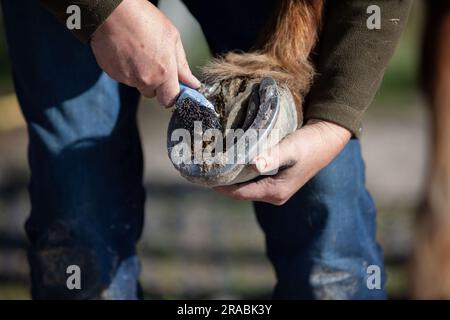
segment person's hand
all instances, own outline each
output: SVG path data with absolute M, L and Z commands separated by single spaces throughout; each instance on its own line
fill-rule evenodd
M 124 0 L 112 13 L 107 19 L 94 33 L 91 40 L 91 46 L 100 67 L 113 79 L 136 88 L 146 97 L 157 97 L 160 103 L 166 106 L 171 106 L 179 93 L 179 81 L 183 82 L 190 87 L 198 88 L 201 84 L 192 74 L 189 68 L 179 34 L 175 26 L 154 6 L 148 0 Z
M 281 205 L 287 202 L 303 185 L 336 157 L 345 146 L 351 137 L 351 133 L 346 129 L 336 124 L 319 120 L 310 120 L 306 125 L 286 137 L 275 147 L 264 152 L 256 157 L 252 162 L 253 168 L 262 174 L 279 169 L 275 175 L 261 176 L 254 181 L 228 186 L 224 186 L 213 188 L 217 191 L 235 199 L 265 202 L 277 205 Z

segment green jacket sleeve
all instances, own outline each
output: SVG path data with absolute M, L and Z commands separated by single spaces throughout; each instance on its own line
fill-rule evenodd
M 40 0 L 41 4 L 52 12 L 65 25 L 68 17 L 67 8 L 72 5 L 76 5 L 80 7 L 81 17 L 80 16 L 81 25 L 80 29 L 71 30 L 75 36 L 85 43 L 89 42 L 92 35 L 95 31 L 122 1 L 123 0 Z
M 350 130 L 355 136 L 359 136 L 362 130 L 361 123 L 362 116 L 372 101 L 381 82 L 387 65 L 394 52 L 402 31 L 405 27 L 412 2 L 412 0 L 386 0 L 382 1 L 366 0 L 328 0 L 326 10 L 325 19 L 320 41 L 317 68 L 318 75 L 312 87 L 305 113 L 305 119 L 321 119 L 336 123 Z M 372 5 L 377 5 L 381 10 L 381 29 L 370 30 L 367 26 L 367 19 L 371 16 L 367 12 L 367 8 Z

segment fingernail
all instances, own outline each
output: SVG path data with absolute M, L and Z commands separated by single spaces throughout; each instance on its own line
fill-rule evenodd
M 255 162 L 257 168 L 259 172 L 264 172 L 267 167 L 267 163 L 266 159 L 262 158 L 257 158 Z
M 202 86 L 201 85 L 201 84 L 200 80 L 191 73 L 192 74 L 192 78 L 195 80 L 197 88 L 198 87 Z

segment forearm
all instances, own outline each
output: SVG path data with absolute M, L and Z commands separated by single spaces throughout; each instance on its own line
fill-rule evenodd
M 75 36 L 85 43 L 88 43 L 92 35 L 96 30 L 123 0 L 40 0 L 40 3 L 54 14 L 61 22 L 65 24 L 68 17 L 67 8 L 72 5 L 76 5 L 80 7 L 81 11 L 81 27 L 78 31 L 77 29 L 71 30 Z
M 394 0 L 376 1 L 372 0 L 342 1 L 330 0 L 327 5 L 325 22 L 321 37 L 317 65 L 318 74 L 310 93 L 309 103 L 306 107 L 306 119 L 320 119 L 336 123 L 348 129 L 357 137 L 361 132 L 361 120 L 364 113 L 372 101 L 381 82 L 387 65 L 393 54 L 401 34 L 406 24 L 412 0 Z M 378 5 L 381 9 L 381 29 L 369 30 L 366 24 L 368 16 L 365 11 L 371 5 Z

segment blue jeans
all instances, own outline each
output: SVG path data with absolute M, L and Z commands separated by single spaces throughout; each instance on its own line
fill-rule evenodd
M 39 6 L 36 0 L 2 1 L 16 90 L 29 132 L 29 161 L 31 172 L 29 190 L 32 208 L 25 230 L 30 241 L 29 255 L 33 298 L 90 299 L 94 298 L 125 299 L 139 299 L 139 263 L 136 253 L 136 244 L 142 231 L 145 194 L 142 184 L 143 165 L 140 139 L 136 123 L 136 114 L 139 97 L 137 90 L 113 81 L 99 68 L 89 47 L 81 44 L 49 13 Z M 255 202 L 257 218 L 266 235 L 268 257 L 275 266 L 277 281 L 274 298 L 384 298 L 384 290 L 369 290 L 366 285 L 368 265 L 377 265 L 383 270 L 382 256 L 375 239 L 375 207 L 364 185 L 364 171 L 359 142 L 353 139 L 340 155 L 281 207 Z M 201 24 L 213 52 L 219 53 L 232 49 L 246 50 L 252 46 L 273 6 L 273 0 L 220 1 L 214 17 L 203 1 L 185 0 L 188 7 Z M 75 264 L 81 268 L 82 290 L 69 290 L 66 285 L 67 267 Z

